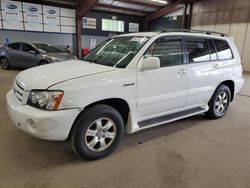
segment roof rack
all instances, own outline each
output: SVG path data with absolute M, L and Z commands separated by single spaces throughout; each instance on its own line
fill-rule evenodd
M 161 31 L 158 33 L 173 32 L 182 32 L 197 33 L 203 33 L 209 35 L 210 35 L 214 34 L 219 35 L 223 37 L 228 37 L 228 35 L 224 33 L 212 31 L 197 30 L 181 29 L 169 29 Z

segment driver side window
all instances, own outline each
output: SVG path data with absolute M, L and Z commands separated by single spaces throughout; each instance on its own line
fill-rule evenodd
M 21 50 L 25 52 L 34 51 L 35 51 L 33 47 L 27 44 L 23 43 L 22 42 L 22 46 Z
M 158 57 L 160 60 L 160 66 L 163 67 L 179 65 L 183 64 L 183 51 L 182 40 L 180 39 L 162 38 L 160 38 L 148 49 L 145 55 L 147 57 L 151 56 L 156 57 Z

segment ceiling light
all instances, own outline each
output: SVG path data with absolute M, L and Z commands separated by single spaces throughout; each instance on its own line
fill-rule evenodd
M 152 1 L 163 4 L 167 4 L 169 2 L 162 0 L 150 0 Z

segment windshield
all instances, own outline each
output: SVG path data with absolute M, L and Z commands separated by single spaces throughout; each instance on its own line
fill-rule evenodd
M 41 52 L 46 53 L 64 53 L 64 51 L 59 48 L 56 47 L 48 44 L 44 44 L 36 43 L 32 45 L 36 46 Z
M 138 52 L 148 40 L 148 38 L 146 37 L 118 37 L 116 38 L 111 38 L 104 42 L 93 50 L 86 56 L 84 60 L 98 64 L 115 67 L 121 68 L 125 68 L 135 56 Z

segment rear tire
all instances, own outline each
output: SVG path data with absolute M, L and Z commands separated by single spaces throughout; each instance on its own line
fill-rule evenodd
M 124 123 L 122 118 L 120 114 L 117 110 L 112 107 L 105 105 L 99 104 L 101 105 L 96 105 L 91 107 L 81 114 L 80 115 L 74 124 L 70 140 L 73 148 L 76 153 L 81 157 L 88 160 L 96 160 L 104 157 L 111 154 L 118 146 L 123 138 L 124 130 Z
M 0 60 L 0 65 L 3 70 L 6 70 L 10 68 L 8 59 L 4 57 L 1 57 Z
M 228 109 L 229 105 L 231 101 L 231 93 L 229 87 L 225 85 L 222 84 L 218 86 L 218 87 L 214 93 L 208 104 L 209 108 L 209 110 L 204 114 L 210 119 L 217 119 L 223 117 L 226 113 Z

